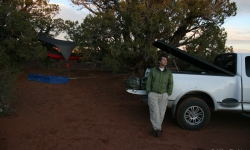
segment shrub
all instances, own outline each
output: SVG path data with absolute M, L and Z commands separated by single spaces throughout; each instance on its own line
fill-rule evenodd
M 16 79 L 18 76 L 20 72 L 20 67 L 16 67 L 15 65 L 6 64 L 0 66 L 0 116 L 6 115 L 10 115 L 13 111 L 13 110 L 10 106 L 13 101 L 15 97 L 14 96 L 15 84 Z

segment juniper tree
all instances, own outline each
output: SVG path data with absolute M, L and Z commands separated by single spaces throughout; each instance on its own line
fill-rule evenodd
M 92 58 L 96 57 L 101 60 L 103 60 L 116 71 L 119 69 L 118 66 L 125 66 L 132 68 L 138 72 L 144 72 L 145 68 L 154 65 L 156 59 L 157 49 L 151 45 L 156 40 L 163 40 L 172 45 L 177 47 L 181 47 L 185 46 L 186 51 L 195 54 L 199 54 L 194 52 L 196 50 L 202 52 L 198 56 L 210 60 L 215 54 L 224 52 L 228 49 L 225 45 L 227 35 L 225 30 L 221 27 L 227 17 L 235 16 L 237 8 L 235 2 L 230 2 L 230 0 L 150 0 L 144 0 L 140 1 L 134 0 L 122 0 L 124 1 L 114 0 L 110 1 L 104 0 L 71 0 L 73 4 L 75 4 L 83 8 L 87 8 L 92 13 L 85 18 L 84 22 L 80 25 L 82 34 L 79 40 L 83 46 L 81 48 L 85 54 L 92 54 Z

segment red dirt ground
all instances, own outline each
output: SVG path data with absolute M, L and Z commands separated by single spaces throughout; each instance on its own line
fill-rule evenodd
M 171 116 L 171 111 L 167 110 L 163 126 L 163 135 L 159 138 L 153 137 L 150 133 L 152 128 L 149 118 L 148 105 L 140 102 L 140 96 L 130 94 L 125 92 L 124 83 L 127 77 L 124 73 L 115 75 L 108 71 L 94 70 L 70 70 L 69 73 L 63 69 L 59 70 L 58 69 L 26 68 L 18 79 L 16 93 L 17 99 L 14 104 L 16 111 L 13 115 L 0 118 L 0 150 L 81 150 L 85 149 L 110 150 L 130 149 L 137 150 L 143 149 L 148 150 L 156 150 L 160 149 L 169 150 L 250 150 L 250 118 L 242 116 L 240 112 L 213 112 L 209 123 L 206 128 L 200 131 L 193 131 L 183 130 Z M 53 84 L 30 81 L 27 80 L 29 71 L 31 73 L 40 73 L 44 75 L 70 75 L 72 79 L 66 84 Z

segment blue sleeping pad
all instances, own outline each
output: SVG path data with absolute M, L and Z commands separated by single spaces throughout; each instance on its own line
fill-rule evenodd
M 28 76 L 28 80 L 33 81 L 35 81 L 47 83 L 59 84 L 63 84 L 68 83 L 69 79 L 69 77 L 61 76 L 49 76 L 51 75 L 46 76 L 41 74 L 35 74 L 29 73 Z

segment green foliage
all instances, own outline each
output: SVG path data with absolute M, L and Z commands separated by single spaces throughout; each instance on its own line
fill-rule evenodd
M 55 37 L 57 36 L 65 30 L 65 27 L 64 20 L 60 18 L 56 19 L 53 19 L 49 16 L 45 17 L 37 18 L 32 21 L 32 25 L 37 33 L 39 35 L 43 35 L 49 37 Z
M 5 5 L 0 5 L 0 18 L 1 22 L 0 27 L 1 34 L 0 39 L 0 45 L 5 51 L 4 53 L 9 57 L 2 57 L 0 56 L 2 59 L 10 59 L 8 60 L 20 63 L 19 62 L 27 61 L 31 59 L 32 58 L 42 58 L 46 56 L 46 52 L 38 41 L 38 36 L 34 29 L 33 28 L 30 22 L 30 18 L 31 18 L 30 14 L 25 12 L 21 12 L 14 9 L 7 4 L 3 4 Z
M 69 20 L 66 20 L 64 24 L 64 31 L 66 31 L 67 35 L 64 37 L 68 40 L 71 40 L 77 42 L 82 42 L 78 40 L 80 40 L 80 38 L 81 34 L 82 36 L 82 29 L 80 25 L 79 27 L 79 23 L 78 21 L 74 22 Z
M 17 77 L 20 73 L 22 64 L 31 60 L 43 60 L 47 55 L 47 50 L 41 46 L 41 44 L 38 40 L 38 34 L 53 36 L 52 32 L 57 36 L 61 30 L 64 26 L 64 22 L 60 19 L 51 20 L 51 16 L 55 15 L 59 10 L 57 5 L 48 5 L 48 0 L 27 0 L 23 1 L 15 0 L 6 0 L 4 1 L 0 1 L 0 33 L 1 31 L 0 40 L 0 115 L 8 114 L 11 112 L 10 105 L 14 98 L 15 81 Z
M 8 115 L 12 113 L 13 111 L 10 106 L 13 101 L 15 97 L 14 96 L 15 83 L 16 79 L 18 76 L 20 72 L 20 68 L 16 66 L 9 64 L 4 63 L 6 64 L 0 64 L 0 116 L 4 115 Z
M 224 28 L 220 28 L 216 26 L 212 25 L 210 27 L 210 25 L 202 30 L 198 36 L 198 34 L 196 35 L 200 38 L 192 39 L 192 43 L 186 45 L 186 48 L 187 52 L 188 52 L 199 57 L 207 60 L 208 61 L 213 62 L 213 61 L 216 56 L 216 55 L 227 52 L 233 52 L 233 49 L 229 50 L 225 47 L 226 40 L 227 34 Z
M 84 21 L 80 26 L 76 27 L 81 32 L 77 32 L 77 38 L 79 38 L 80 44 L 79 48 L 82 52 L 84 56 L 90 57 L 90 60 L 94 58 L 101 61 L 103 60 L 116 71 L 117 71 L 119 65 L 125 66 L 133 70 L 138 73 L 142 72 L 148 67 L 155 65 L 155 61 L 157 57 L 157 49 L 151 45 L 156 40 L 163 40 L 176 47 L 185 46 L 188 52 L 195 54 L 199 57 L 211 60 L 215 55 L 223 52 L 227 52 L 228 48 L 225 48 L 225 43 L 227 34 L 221 26 L 224 22 L 225 18 L 236 15 L 236 10 L 237 10 L 235 2 L 230 2 L 230 0 L 220 0 L 214 1 L 204 0 L 196 1 L 198 0 L 176 1 L 165 0 L 153 1 L 149 0 L 139 1 L 134 0 L 128 1 L 112 1 L 90 0 L 91 1 L 72 0 L 73 4 L 80 5 L 90 10 L 93 14 L 86 17 Z M 94 4 L 98 9 L 92 9 L 88 4 Z

